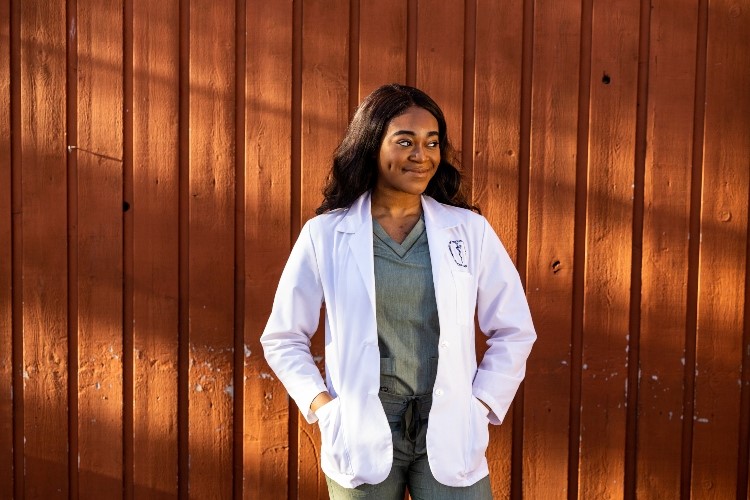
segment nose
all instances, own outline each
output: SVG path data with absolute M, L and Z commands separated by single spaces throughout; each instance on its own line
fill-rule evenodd
M 420 162 L 424 161 L 426 157 L 424 147 L 419 144 L 415 144 L 413 151 L 412 149 L 411 159 L 416 162 Z

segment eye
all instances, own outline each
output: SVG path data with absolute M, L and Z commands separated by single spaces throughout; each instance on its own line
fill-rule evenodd
M 438 141 L 431 141 L 428 143 L 428 147 L 432 148 L 436 148 L 440 146 L 439 145 Z
M 402 139 L 398 141 L 397 140 L 397 144 L 404 147 L 408 147 L 412 145 L 412 143 L 410 140 L 406 139 Z

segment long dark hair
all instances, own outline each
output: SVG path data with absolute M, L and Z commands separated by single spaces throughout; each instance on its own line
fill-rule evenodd
M 339 208 L 347 208 L 363 193 L 374 188 L 377 176 L 377 160 L 383 136 L 390 121 L 411 107 L 419 107 L 428 111 L 436 118 L 438 125 L 440 155 L 441 159 L 435 174 L 429 183 L 424 193 L 442 203 L 463 208 L 479 211 L 477 207 L 470 205 L 461 189 L 461 175 L 456 165 L 455 153 L 449 142 L 445 118 L 439 106 L 424 91 L 411 87 L 394 83 L 381 86 L 364 99 L 358 107 L 342 141 L 335 151 L 332 166 L 323 192 L 324 200 L 321 206 L 316 210 L 317 215 Z

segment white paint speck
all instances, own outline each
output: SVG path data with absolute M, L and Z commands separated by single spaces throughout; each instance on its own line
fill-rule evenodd
M 231 398 L 233 398 L 234 394 L 233 386 L 231 383 L 224 388 L 224 393 L 228 395 Z
M 314 356 L 313 358 L 315 363 L 321 363 L 319 362 L 323 361 L 323 356 Z
M 202 392 L 203 390 L 203 388 L 201 384 L 196 384 L 195 389 L 196 392 Z
M 706 418 L 700 418 L 694 417 L 694 420 L 699 423 L 709 423 L 709 420 Z
M 265 372 L 261 372 L 259 376 L 260 379 L 267 380 L 274 380 L 274 377 L 270 374 Z
M 654 381 L 658 381 L 658 376 L 656 375 L 652 375 L 651 378 Z
M 585 370 L 588 369 L 588 365 L 587 364 L 583 364 L 582 368 Z
M 250 357 L 251 353 L 251 351 L 247 345 L 245 343 L 244 348 L 244 354 L 246 358 Z
M 29 374 L 25 369 L 23 372 L 23 379 L 25 380 L 29 380 Z

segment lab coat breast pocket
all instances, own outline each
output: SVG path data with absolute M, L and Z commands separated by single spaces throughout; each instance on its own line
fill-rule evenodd
M 340 399 L 337 397 L 317 410 L 316 414 L 321 435 L 321 461 L 326 466 L 324 470 L 331 470 L 336 471 L 342 474 L 352 474 L 351 462 L 342 426 Z
M 474 277 L 470 272 L 452 271 L 456 299 L 455 303 L 456 307 L 455 315 L 457 323 L 461 325 L 473 325 L 476 300 L 476 289 L 474 283 Z

